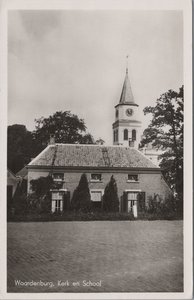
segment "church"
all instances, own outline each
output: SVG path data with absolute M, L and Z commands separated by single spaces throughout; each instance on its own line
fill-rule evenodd
M 101 145 L 62 144 L 56 144 L 53 138 L 49 145 L 36 157 L 27 165 L 28 175 L 28 193 L 32 192 L 30 181 L 51 174 L 55 183 L 55 188 L 51 191 L 52 199 L 51 208 L 52 212 L 61 212 L 68 209 L 73 193 L 79 182 L 81 176 L 84 172 L 87 176 L 91 197 L 94 207 L 101 207 L 104 190 L 112 175 L 114 176 L 117 184 L 119 200 L 120 203 L 119 208 L 120 212 L 132 212 L 136 218 L 140 208 L 139 201 L 143 199 L 143 206 L 148 205 L 150 198 L 158 197 L 164 201 L 171 195 L 171 191 L 164 179 L 160 168 L 149 159 L 139 150 L 141 122 L 139 115 L 139 107 L 134 99 L 128 74 L 128 68 L 127 68 L 119 102 L 115 107 L 115 120 L 112 126 L 113 132 L 113 145 L 109 146 Z

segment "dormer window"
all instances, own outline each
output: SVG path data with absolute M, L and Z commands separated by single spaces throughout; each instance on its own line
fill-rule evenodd
M 131 182 L 138 182 L 139 181 L 138 176 L 137 174 L 128 174 L 128 181 Z
M 102 174 L 97 173 L 93 173 L 92 175 L 91 173 L 91 181 L 96 182 L 100 182 L 102 179 Z

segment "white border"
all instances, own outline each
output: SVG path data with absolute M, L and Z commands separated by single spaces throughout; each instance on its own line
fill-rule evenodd
M 57 0 L 53 1 L 49 0 L 4 0 L 0 2 L 0 35 L 1 39 L 0 44 L 0 95 L 1 101 L 0 132 L 1 156 L 0 165 L 1 169 L 0 184 L 1 189 L 0 216 L 1 223 L 0 230 L 1 245 L 0 250 L 0 267 L 1 271 L 0 282 L 0 298 L 5 299 L 92 299 L 179 299 L 192 299 L 192 273 L 193 269 L 192 264 L 192 188 L 192 144 L 193 140 L 192 131 L 192 15 L 192 0 L 122 0 L 118 1 L 110 0 Z M 7 13 L 8 9 L 96 9 L 107 9 L 116 10 L 120 9 L 143 10 L 183 10 L 184 14 L 184 75 L 185 97 L 185 106 L 184 163 L 184 181 L 185 185 L 184 194 L 184 281 L 185 292 L 181 293 L 100 293 L 96 294 L 92 293 L 37 293 L 6 293 L 6 280 L 7 276 L 6 263 L 6 230 L 7 232 L 6 217 L 6 151 L 7 103 L 7 45 L 6 41 L 7 33 Z

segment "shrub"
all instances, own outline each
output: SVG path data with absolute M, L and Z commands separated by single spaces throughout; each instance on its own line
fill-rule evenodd
M 64 212 L 61 214 L 44 214 L 46 213 L 38 214 L 32 213 L 21 215 L 15 215 L 11 220 L 11 221 L 18 222 L 43 222 L 62 221 L 121 221 L 119 220 L 126 221 L 133 221 L 134 219 L 133 215 L 128 213 L 110 212 L 109 213 L 105 212 L 85 212 L 77 211 L 79 212 L 72 211 L 68 211 L 70 212 Z
M 27 209 L 27 199 L 26 201 L 27 195 L 27 180 L 23 179 L 20 183 L 18 183 L 15 193 L 13 197 L 13 205 L 14 213 L 17 214 L 22 214 L 26 213 Z
M 179 205 L 180 202 L 178 201 L 172 196 L 167 199 L 164 200 L 159 197 L 157 194 L 153 196 L 155 197 L 150 196 L 148 200 L 148 206 L 146 210 L 146 214 L 147 213 L 154 216 L 154 218 L 165 218 L 169 216 L 169 218 L 176 218 L 181 216 L 179 207 L 180 203 Z
M 103 197 L 103 210 L 109 212 L 118 212 L 119 210 L 119 201 L 117 189 L 117 185 L 115 180 L 113 176 L 114 175 L 112 175 L 110 180 L 108 184 L 106 185 L 105 190 Z
M 91 211 L 91 198 L 87 179 L 86 174 L 82 174 L 79 183 L 77 187 L 74 191 L 73 196 L 71 202 L 71 209 L 75 210 L 76 211 L 87 212 Z
M 52 176 L 48 175 L 47 177 L 39 177 L 38 179 L 32 180 L 30 182 L 32 191 L 38 196 L 42 196 L 48 193 L 52 187 L 53 183 L 53 181 Z
M 30 213 L 50 213 L 51 209 L 51 197 L 50 193 L 40 196 L 39 197 L 36 193 L 32 193 L 27 196 L 27 212 Z
M 28 195 L 27 200 L 28 204 L 28 208 L 29 212 L 31 212 L 36 213 L 34 212 L 43 213 L 43 212 L 47 213 L 51 211 L 51 195 L 50 190 L 53 186 L 53 181 L 52 176 L 48 175 L 50 176 L 45 177 L 41 177 L 37 179 L 33 180 L 32 179 L 30 183 L 31 185 L 32 193 Z

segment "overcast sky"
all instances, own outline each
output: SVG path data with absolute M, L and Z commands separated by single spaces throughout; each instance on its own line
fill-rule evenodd
M 157 98 L 163 93 L 170 89 L 179 90 L 183 83 L 183 32 L 182 13 L 178 11 L 97 11 L 24 11 L 10 11 L 8 16 L 8 124 L 25 124 L 28 130 L 33 130 L 35 125 L 34 118 L 47 117 L 57 111 L 69 110 L 84 119 L 89 132 L 96 138 L 102 137 L 108 144 L 112 144 L 112 125 L 115 116 L 114 107 L 119 101 L 125 75 L 126 63 L 126 55 L 129 54 L 129 76 L 135 100 L 139 105 L 141 112 L 146 105 L 154 105 Z M 147 127 L 148 121 L 142 114 L 143 128 Z

